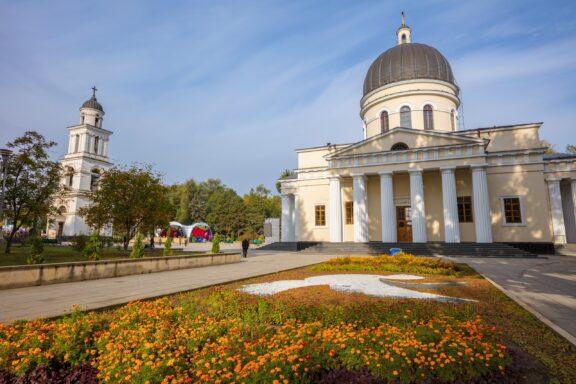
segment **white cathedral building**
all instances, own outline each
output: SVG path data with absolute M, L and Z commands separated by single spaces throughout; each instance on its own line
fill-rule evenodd
M 80 121 L 78 125 L 68 127 L 68 146 L 67 153 L 60 162 L 65 172 L 62 183 L 68 187 L 70 192 L 66 200 L 58 202 L 58 216 L 52 218 L 48 226 L 48 234 L 50 238 L 83 234 L 87 235 L 91 233 L 91 229 L 78 214 L 78 210 L 89 203 L 88 193 L 95 189 L 101 174 L 113 166 L 109 159 L 109 138 L 114 133 L 103 128 L 103 118 L 105 114 L 103 107 L 97 100 L 95 93 L 97 89 L 94 86 L 92 97 L 80 106 Z M 111 235 L 111 227 L 102 230 L 102 235 Z

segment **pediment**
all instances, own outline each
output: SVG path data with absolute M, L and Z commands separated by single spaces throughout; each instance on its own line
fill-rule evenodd
M 455 135 L 449 132 L 425 131 L 399 127 L 348 146 L 325 157 L 328 159 L 333 159 L 344 156 L 385 152 L 390 151 L 393 145 L 399 143 L 403 143 L 407 145 L 409 149 L 416 149 L 474 144 L 488 144 L 484 139 L 473 138 Z

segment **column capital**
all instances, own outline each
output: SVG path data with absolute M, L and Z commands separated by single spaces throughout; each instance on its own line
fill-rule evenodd
M 364 173 L 350 173 L 350 176 L 354 178 L 365 178 L 366 176 L 366 174 Z
M 444 167 L 440 167 L 440 171 L 443 173 L 448 173 L 450 174 L 455 172 L 456 168 L 456 166 L 446 166 Z
M 546 182 L 551 183 L 559 183 L 561 180 L 561 178 L 557 177 L 548 177 L 544 180 L 546 180 Z
M 381 171 L 377 173 L 381 176 L 388 176 L 392 177 L 394 172 L 392 171 Z
M 422 174 L 423 170 L 420 168 L 412 168 L 408 169 L 409 174 Z
M 488 165 L 489 164 L 484 163 L 482 164 L 474 164 L 470 165 L 470 169 L 471 168 L 473 172 L 478 172 L 485 171 L 485 170 Z
M 339 175 L 330 175 L 328 178 L 331 180 L 341 180 L 341 176 Z

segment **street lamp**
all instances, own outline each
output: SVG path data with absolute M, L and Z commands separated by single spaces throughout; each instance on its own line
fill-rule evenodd
M 0 149 L 1 163 L 1 169 L 0 169 L 2 176 L 2 184 L 0 194 L 0 240 L 3 240 L 3 231 L 4 215 L 3 217 L 4 209 L 4 202 L 5 186 L 7 175 L 7 170 L 8 160 L 13 151 L 6 149 Z

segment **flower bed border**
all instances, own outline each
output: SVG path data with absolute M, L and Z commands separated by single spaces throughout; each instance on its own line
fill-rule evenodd
M 138 259 L 123 259 L 75 262 L 46 264 L 23 266 L 12 266 L 0 267 L 0 290 L 7 289 L 43 285 L 89 280 L 166 271 L 234 263 L 240 262 L 241 258 L 240 253 L 219 253 L 217 254 L 193 255 L 182 255 L 166 257 L 150 257 Z

